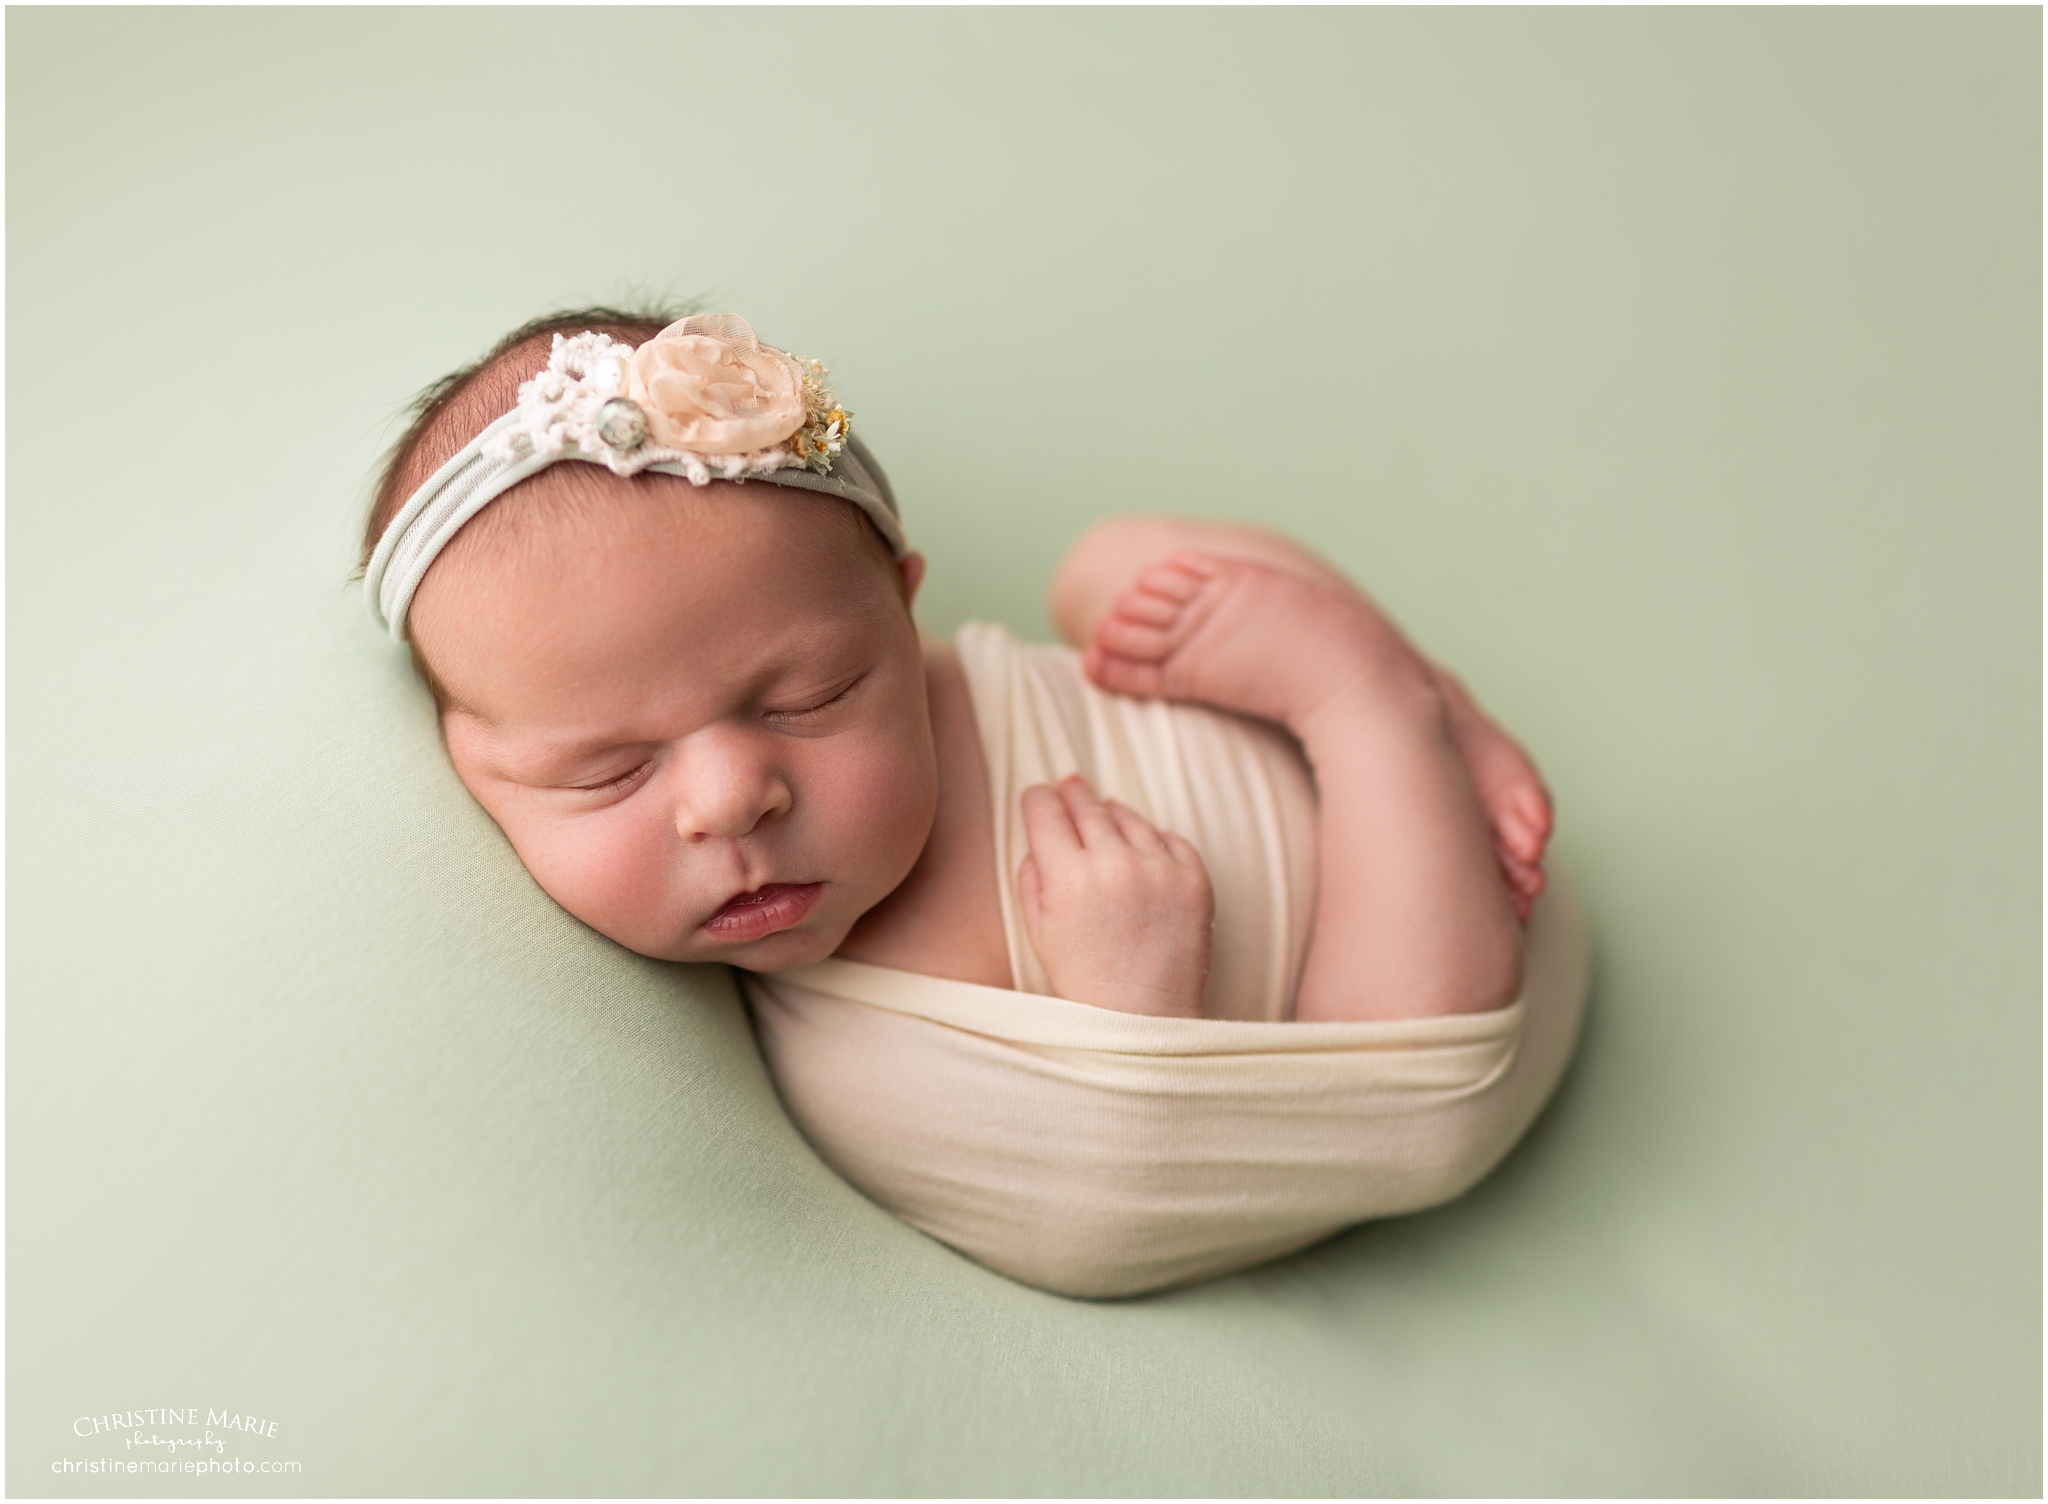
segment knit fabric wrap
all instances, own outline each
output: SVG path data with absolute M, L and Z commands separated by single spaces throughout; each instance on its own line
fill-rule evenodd
M 836 959 L 773 974 L 742 974 L 764 1058 L 791 1117 L 822 1158 L 877 1204 L 988 1267 L 1028 1284 L 1066 1295 L 1119 1297 L 1224 1274 L 1298 1248 L 1358 1221 L 1415 1211 L 1460 1196 L 1508 1153 L 1552 1093 L 1573 1047 L 1588 979 L 1585 928 L 1568 878 L 1556 869 L 1528 924 L 1523 996 L 1487 1013 L 1358 1022 L 1289 1022 L 1316 901 L 1317 813 L 1309 770 L 1274 729 L 1203 707 L 1109 695 L 1088 682 L 1072 649 L 1018 643 L 1001 629 L 970 622 L 956 638 L 989 774 L 1013 991 Z M 1016 873 L 1024 845 L 1019 809 L 1023 788 L 1079 771 L 1098 789 L 1196 845 L 1216 884 L 1215 960 L 1201 1018 L 1154 1018 L 1095 1008 L 1054 997 L 1022 926 Z

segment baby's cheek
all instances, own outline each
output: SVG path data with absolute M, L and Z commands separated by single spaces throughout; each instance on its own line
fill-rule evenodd
M 928 756 L 919 756 L 920 748 L 889 738 L 862 749 L 860 757 L 848 759 L 832 779 L 838 826 L 848 859 L 880 887 L 873 897 L 876 902 L 904 878 L 925 844 L 936 805 L 935 771 Z
M 639 951 L 672 939 L 673 920 L 663 912 L 670 902 L 668 875 L 662 870 L 657 843 L 631 823 L 588 819 L 541 827 L 513 841 L 535 881 L 562 907 L 606 936 Z

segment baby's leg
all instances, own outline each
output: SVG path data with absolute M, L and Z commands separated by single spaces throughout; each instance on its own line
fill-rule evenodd
M 1313 936 L 1296 1002 L 1297 1019 L 1386 1018 L 1480 1011 L 1509 1003 L 1520 988 L 1521 936 L 1513 903 L 1497 869 L 1489 823 L 1452 736 L 1450 708 L 1433 672 L 1359 592 L 1244 559 L 1185 552 L 1146 569 L 1100 622 L 1087 651 L 1088 672 L 1103 686 L 1126 693 L 1200 701 L 1281 723 L 1300 740 L 1317 777 L 1320 806 L 1320 887 Z
M 1053 619 L 1067 641 L 1081 648 L 1092 642 L 1098 625 L 1145 567 L 1183 550 L 1256 561 L 1355 594 L 1356 587 L 1325 561 L 1291 539 L 1249 525 L 1134 513 L 1105 520 L 1089 530 L 1067 553 L 1054 577 L 1050 603 Z M 1451 734 L 1491 823 L 1498 859 L 1519 916 L 1525 918 L 1545 882 L 1541 863 L 1552 828 L 1551 800 L 1538 772 L 1521 747 L 1485 715 L 1453 675 L 1430 664 L 1449 717 Z

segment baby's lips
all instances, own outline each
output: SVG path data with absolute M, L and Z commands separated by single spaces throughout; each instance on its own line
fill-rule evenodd
M 806 884 L 772 883 L 733 896 L 702 925 L 702 930 L 717 939 L 728 941 L 751 941 L 794 926 L 808 916 L 822 892 L 823 883 L 815 882 Z

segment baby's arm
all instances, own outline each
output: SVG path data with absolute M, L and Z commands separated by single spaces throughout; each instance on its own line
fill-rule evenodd
M 1071 636 L 1087 625 L 1085 671 L 1102 687 L 1129 694 L 1195 700 L 1274 721 L 1294 733 L 1317 777 L 1320 807 L 1319 892 L 1314 930 L 1294 1008 L 1301 1019 L 1391 1018 L 1486 1010 L 1508 1002 L 1519 989 L 1522 955 L 1517 918 L 1541 886 L 1541 854 L 1550 812 L 1534 770 L 1498 730 L 1482 726 L 1501 758 L 1479 757 L 1460 722 L 1471 703 L 1421 658 L 1363 592 L 1288 542 L 1253 530 L 1164 518 L 1128 518 L 1103 523 L 1074 547 L 1054 583 L 1054 616 Z M 1127 576 L 1121 592 L 1104 601 L 1116 572 L 1168 538 L 1186 541 Z M 1514 776 L 1490 779 L 1496 759 Z
M 1358 589 L 1330 564 L 1290 538 L 1247 524 L 1159 515 L 1131 514 L 1107 518 L 1093 527 L 1067 552 L 1051 585 L 1049 607 L 1062 636 L 1076 647 L 1088 648 L 1102 623 L 1144 569 L 1184 550 L 1257 562 L 1354 595 Z M 1484 713 L 1456 678 L 1439 666 L 1425 663 L 1443 700 L 1452 738 L 1489 819 L 1501 868 L 1517 912 L 1524 919 L 1544 885 L 1543 858 L 1553 825 L 1550 795 L 1538 771 L 1523 749 Z
M 1182 836 L 1160 832 L 1127 807 L 1097 797 L 1084 779 L 1074 774 L 1057 785 L 1034 785 L 1021 795 L 1030 851 L 1019 871 L 1019 895 L 1029 936 L 1058 997 L 1120 1011 L 1163 1016 L 1198 1017 L 1209 965 L 1213 896 L 1202 858 Z

